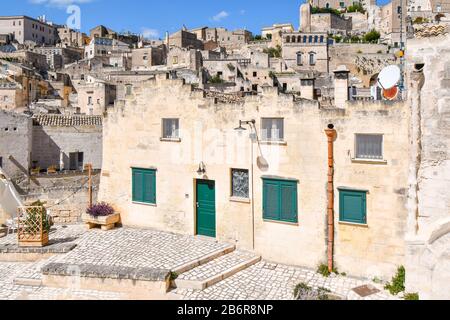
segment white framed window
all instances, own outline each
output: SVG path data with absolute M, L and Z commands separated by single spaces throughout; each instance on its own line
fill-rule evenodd
M 381 160 L 383 160 L 383 134 L 355 134 L 355 155 L 356 159 Z
M 267 141 L 283 141 L 284 139 L 284 119 L 280 118 L 263 118 L 261 121 L 262 140 Z
M 178 139 L 180 138 L 179 127 L 179 119 L 175 118 L 165 118 L 167 119 L 162 119 L 162 138 L 165 139 Z

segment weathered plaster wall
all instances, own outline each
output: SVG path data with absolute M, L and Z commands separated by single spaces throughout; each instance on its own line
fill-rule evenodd
M 35 176 L 30 180 L 23 180 L 18 183 L 18 188 L 21 194 L 21 197 L 25 204 L 30 204 L 38 200 L 45 203 L 49 213 L 52 217 L 54 222 L 62 224 L 75 223 L 81 222 L 81 216 L 89 205 L 88 178 L 87 172 L 82 173 L 70 174 L 60 174 Z M 98 170 L 92 175 L 93 203 L 96 203 L 100 178 Z
M 31 162 L 30 157 L 31 147 L 32 121 L 30 117 L 23 115 L 0 110 L 0 156 L 2 159 L 2 169 L 12 178 L 28 174 L 28 170 Z
M 61 127 L 55 126 L 33 126 L 32 160 L 37 161 L 37 165 L 42 169 L 46 169 L 53 165 L 59 168 L 60 160 L 60 152 L 63 152 L 64 168 L 69 170 L 70 164 L 69 153 L 74 152 L 84 152 L 84 164 L 91 163 L 95 169 L 100 169 L 102 162 L 102 128 L 98 126 Z
M 327 141 L 324 130 L 329 122 L 334 123 L 339 131 L 336 149 L 336 187 L 343 186 L 368 189 L 368 227 L 339 225 L 336 210 L 336 259 L 339 269 L 353 275 L 365 276 L 374 274 L 387 278 L 402 260 L 404 247 L 403 242 L 404 220 L 406 213 L 403 191 L 407 185 L 407 128 L 408 114 L 404 105 L 349 105 L 347 110 L 321 111 L 315 101 L 301 99 L 295 102 L 292 95 L 278 95 L 276 88 L 264 89 L 262 95 L 247 97 L 234 104 L 214 103 L 214 99 L 203 98 L 203 93 L 183 84 L 182 80 L 169 80 L 158 78 L 134 90 L 134 95 L 116 104 L 116 108 L 109 111 L 104 123 L 104 157 L 99 198 L 113 204 L 121 214 L 124 225 L 148 227 L 186 234 L 195 234 L 195 180 L 204 178 L 216 181 L 217 239 L 237 244 L 241 248 L 253 250 L 253 220 L 254 226 L 255 249 L 266 259 L 282 263 L 315 267 L 326 260 L 326 232 Z M 275 223 L 262 220 L 262 179 L 263 175 L 274 175 L 286 178 L 298 179 L 298 224 Z M 255 119 L 259 134 L 261 117 L 284 117 L 285 143 L 254 145 L 252 159 L 248 131 L 241 135 L 234 131 L 240 120 Z M 385 135 L 385 163 L 353 163 L 351 159 L 354 142 L 354 133 L 381 133 Z M 149 206 L 131 203 L 131 167 L 156 168 L 157 206 Z M 230 198 L 230 168 L 252 169 L 253 162 L 253 211 L 251 201 L 237 202 Z M 161 118 L 180 118 L 181 142 L 161 141 Z M 196 171 L 202 160 L 206 166 L 206 176 L 198 175 Z M 269 165 L 262 165 L 261 156 Z

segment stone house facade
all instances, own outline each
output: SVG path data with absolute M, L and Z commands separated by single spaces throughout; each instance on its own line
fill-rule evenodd
M 154 66 L 160 65 L 164 65 L 166 58 L 166 51 L 164 46 L 160 46 L 156 47 L 148 47 L 137 49 L 132 50 L 132 70 L 148 69 Z
M 270 27 L 266 27 L 262 29 L 261 34 L 262 37 L 271 41 L 270 44 L 271 47 L 281 46 L 282 44 L 282 34 L 286 32 L 294 32 L 295 30 L 292 24 L 288 23 L 286 24 L 274 24 Z
M 409 113 L 405 104 L 375 104 L 347 103 L 343 109 L 321 109 L 317 101 L 295 98 L 289 94 L 279 94 L 277 88 L 263 87 L 262 94 L 228 100 L 221 96 L 207 95 L 178 79 L 171 80 L 162 74 L 134 89 L 125 101 L 116 101 L 116 108 L 110 109 L 104 121 L 104 151 L 99 200 L 111 203 L 122 215 L 123 225 L 155 228 L 176 233 L 205 235 L 236 244 L 239 248 L 256 251 L 270 261 L 314 268 L 326 259 L 327 165 L 327 138 L 324 131 L 331 122 L 336 127 L 335 156 L 336 171 L 335 182 L 336 264 L 340 271 L 359 276 L 390 278 L 404 258 L 404 221 L 406 217 L 406 204 Z M 358 198 L 360 220 L 347 217 L 346 211 L 352 196 Z M 357 146 L 370 140 L 378 146 L 379 155 L 367 156 Z M 256 132 L 246 125 L 247 131 L 234 130 L 242 120 L 255 121 Z
M 34 167 L 40 167 L 43 171 L 53 165 L 60 170 L 83 171 L 84 164 L 91 163 L 94 169 L 100 169 L 102 164 L 102 116 L 94 116 L 73 115 L 69 116 L 45 114 L 41 114 L 33 117 L 32 140 L 32 162 Z
M 286 64 L 291 70 L 298 71 L 314 70 L 320 72 L 328 73 L 329 71 L 328 34 L 324 33 L 313 33 L 296 32 L 292 33 L 285 33 L 283 37 L 282 56 Z
M 49 45 L 55 45 L 58 37 L 57 29 L 52 25 L 49 24 L 44 21 L 37 20 L 26 16 L 4 16 L 0 18 L 0 34 L 11 34 L 13 39 L 17 41 L 18 43 L 23 44 L 27 41 L 31 41 L 38 44 Z
M 116 98 L 116 86 L 107 82 L 87 76 L 86 80 L 74 84 L 75 89 L 78 95 L 78 105 L 79 113 L 86 115 L 103 115 L 107 108 L 113 105 Z

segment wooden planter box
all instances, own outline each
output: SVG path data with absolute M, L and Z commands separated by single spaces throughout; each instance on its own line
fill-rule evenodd
M 26 234 L 21 234 L 18 240 L 19 246 L 20 247 L 43 247 L 47 245 L 49 241 L 49 234 L 45 231 L 42 235 L 42 239 L 40 234 L 34 235 Z
M 88 229 L 91 229 L 100 226 L 102 230 L 106 231 L 114 228 L 116 223 L 120 223 L 120 215 L 119 213 L 115 213 L 115 214 L 107 216 L 95 217 L 87 214 L 83 214 L 82 216 L 82 220 L 86 225 Z

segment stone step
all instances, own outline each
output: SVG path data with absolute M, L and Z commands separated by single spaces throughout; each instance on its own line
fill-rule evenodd
M 34 286 L 38 287 L 42 285 L 42 278 L 38 279 L 27 278 L 23 277 L 18 277 L 13 280 L 14 285 L 30 286 Z
M 198 259 L 176 267 L 170 271 L 178 275 L 185 273 L 197 267 L 208 263 L 218 258 L 228 254 L 234 251 L 235 250 L 235 246 L 230 244 L 224 247 L 204 256 L 199 259 Z
M 217 258 L 207 263 L 178 275 L 178 277 L 172 282 L 176 288 L 188 289 L 203 290 L 249 267 L 257 263 L 261 260 L 260 256 L 247 252 L 238 250 Z

